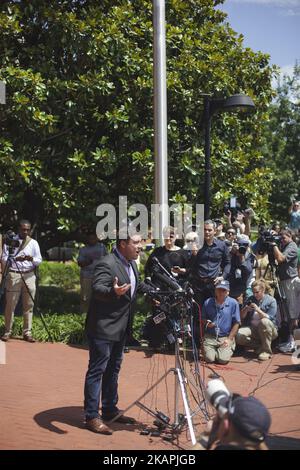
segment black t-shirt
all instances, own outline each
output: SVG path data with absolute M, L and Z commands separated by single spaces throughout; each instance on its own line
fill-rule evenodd
M 149 257 L 145 266 L 145 276 L 152 276 L 153 272 L 154 263 L 153 262 L 153 257 L 156 257 L 164 268 L 171 274 L 171 268 L 177 266 L 181 267 L 186 269 L 188 265 L 189 260 L 189 256 L 187 250 L 182 249 L 174 250 L 168 250 L 164 247 L 156 247 Z M 180 275 L 176 278 L 179 280 L 183 279 L 187 276 L 183 275 Z

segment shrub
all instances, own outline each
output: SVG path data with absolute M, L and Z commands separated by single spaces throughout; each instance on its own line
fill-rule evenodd
M 85 315 L 79 314 L 58 315 L 56 314 L 49 315 L 47 314 L 43 316 L 46 326 L 52 337 L 54 342 L 60 342 L 74 344 L 84 344 L 85 342 L 84 328 L 85 320 Z M 35 315 L 33 320 L 32 333 L 35 339 L 39 341 L 49 341 L 49 337 L 45 327 L 40 316 Z M 22 336 L 23 317 L 17 317 L 14 322 L 12 334 L 15 336 Z M 2 323 L 2 332 L 4 329 L 4 322 L 3 317 L 0 320 L 0 326 Z
M 43 261 L 39 268 L 39 284 L 44 285 L 58 286 L 65 289 L 75 289 L 79 287 L 80 281 L 80 269 L 77 263 L 73 262 L 63 263 L 59 262 Z

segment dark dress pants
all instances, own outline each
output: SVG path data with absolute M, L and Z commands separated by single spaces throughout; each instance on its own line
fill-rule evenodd
M 205 283 L 199 281 L 193 285 L 194 293 L 194 297 L 195 301 L 199 304 L 200 308 L 200 312 L 202 312 L 202 307 L 206 299 L 211 298 L 209 297 L 214 297 L 215 293 L 215 288 L 213 282 Z M 199 307 L 195 305 L 194 306 L 193 333 L 194 339 L 197 346 L 200 347 L 200 320 Z
M 89 362 L 88 369 L 85 380 L 84 395 L 84 406 L 85 416 L 87 420 L 99 417 L 100 395 L 101 393 L 102 413 L 103 416 L 111 416 L 116 415 L 119 411 L 117 407 L 118 399 L 118 377 L 123 357 L 123 353 L 126 337 L 118 342 L 102 339 L 98 339 L 88 335 L 89 353 Z

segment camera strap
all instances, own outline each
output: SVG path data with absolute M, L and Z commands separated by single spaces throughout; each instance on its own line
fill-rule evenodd
M 16 256 L 29 244 L 32 239 L 31 237 L 27 236 L 22 242 L 17 251 L 15 255 L 13 256 Z

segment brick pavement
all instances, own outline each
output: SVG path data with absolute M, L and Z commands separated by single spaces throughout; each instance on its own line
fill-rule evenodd
M 6 344 L 7 365 L 0 365 L 0 398 L 1 408 L 0 449 L 14 450 L 19 449 L 46 449 L 147 450 L 190 449 L 188 432 L 182 432 L 177 442 L 171 443 L 163 440 L 159 437 L 141 436 L 140 431 L 148 426 L 152 427 L 153 418 L 135 406 L 127 413 L 138 419 L 138 424 L 133 426 L 113 424 L 114 434 L 110 436 L 97 435 L 85 429 L 83 423 L 82 399 L 84 379 L 88 358 L 88 351 L 83 348 L 60 344 L 40 343 L 30 344 L 14 338 Z M 223 377 L 229 389 L 235 392 L 247 395 L 260 385 L 254 395 L 263 401 L 271 412 L 272 420 L 270 443 L 273 448 L 300 448 L 300 389 L 299 385 L 300 373 L 291 362 L 290 355 L 276 354 L 271 361 L 260 363 L 252 358 L 234 357 L 228 366 L 212 366 Z M 125 356 L 120 377 L 120 406 L 125 408 L 137 398 L 170 367 L 174 367 L 174 356 L 133 350 Z M 172 417 L 174 389 L 173 373 L 148 395 L 144 403 L 152 409 L 157 408 Z M 196 432 L 201 430 L 204 420 L 202 414 L 195 417 Z M 212 370 L 205 368 L 206 379 Z

